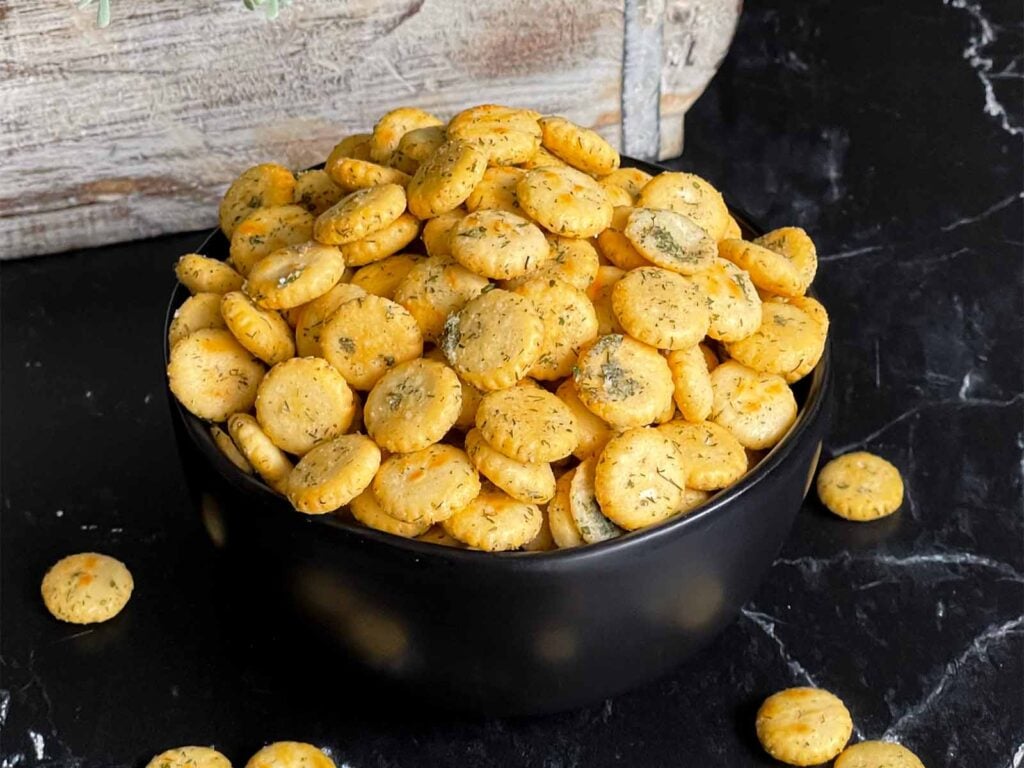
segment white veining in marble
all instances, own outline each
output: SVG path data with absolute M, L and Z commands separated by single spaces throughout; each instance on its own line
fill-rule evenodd
M 941 231 L 948 232 L 965 225 L 982 221 L 997 212 L 1004 209 L 1016 201 L 1024 198 L 1024 192 L 1022 192 L 1002 199 L 975 215 L 961 218 L 940 227 Z
M 983 13 L 980 4 L 969 3 L 965 0 L 943 0 L 944 5 L 966 11 L 976 23 L 978 31 L 968 37 L 968 43 L 963 52 L 963 57 L 975 72 L 983 86 L 985 99 L 984 110 L 987 115 L 998 119 L 1003 129 L 1011 135 L 1024 135 L 1024 128 L 1013 124 L 1005 108 L 996 96 L 992 82 L 993 59 L 983 55 L 983 51 L 996 39 L 995 29 Z
M 840 261 L 862 255 L 876 252 L 888 249 L 890 245 L 873 245 L 820 256 L 818 258 L 818 262 L 829 262 Z
M 955 678 L 959 670 L 966 662 L 985 653 L 991 645 L 1002 640 L 1012 633 L 1024 630 L 1024 616 L 1001 624 L 990 626 L 973 640 L 967 648 L 956 658 L 947 664 L 937 682 L 921 701 L 908 709 L 886 730 L 880 739 L 899 741 L 905 730 L 934 707 L 951 681 Z
M 963 551 L 922 553 L 904 556 L 871 553 L 855 556 L 844 551 L 828 557 L 818 557 L 806 556 L 794 558 L 778 558 L 774 564 L 796 567 L 811 573 L 817 573 L 826 568 L 838 565 L 865 564 L 873 564 L 890 568 L 907 568 L 930 565 L 940 565 L 967 568 L 979 568 L 993 571 L 1008 580 L 1024 583 L 1024 575 L 1009 564 L 990 558 Z
M 1024 762 L 1024 743 L 1022 743 L 1014 753 L 1009 764 L 1008 764 L 1007 768 L 1019 768 Z
M 28 735 L 33 747 L 34 755 L 36 760 L 41 760 L 46 757 L 45 750 L 45 741 L 42 735 L 32 730 L 28 730 Z

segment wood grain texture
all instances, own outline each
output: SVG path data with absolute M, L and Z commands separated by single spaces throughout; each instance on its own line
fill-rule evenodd
M 77 12 L 71 2 L 0 3 L 0 259 L 47 253 L 214 225 L 218 200 L 228 182 L 248 165 L 271 160 L 299 168 L 321 161 L 340 136 L 369 129 L 376 118 L 395 105 L 416 105 L 445 117 L 470 103 L 495 102 L 528 105 L 544 112 L 557 112 L 597 129 L 619 146 L 623 140 L 624 0 L 505 0 L 501 3 L 435 0 L 298 0 L 274 22 L 225 0 L 187 4 L 187 8 L 157 0 L 115 3 L 113 24 L 98 30 L 92 8 Z M 670 124 L 645 119 L 648 135 L 656 124 L 661 136 L 636 147 L 648 155 L 665 154 L 681 142 L 681 105 L 693 77 L 664 71 L 664 60 L 656 99 L 647 93 L 648 110 L 659 106 Z M 734 0 L 656 0 L 667 8 L 692 5 L 735 9 Z M 665 50 L 673 50 L 681 35 L 678 21 L 664 29 Z

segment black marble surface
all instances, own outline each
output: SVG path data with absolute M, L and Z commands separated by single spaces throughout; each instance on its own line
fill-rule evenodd
M 688 118 L 686 154 L 679 166 L 705 174 L 768 225 L 800 224 L 814 234 L 822 257 L 817 286 L 832 313 L 837 402 L 831 452 L 863 447 L 893 459 L 906 475 L 907 497 L 902 512 L 881 522 L 859 526 L 833 518 L 808 500 L 782 553 L 755 598 L 717 642 L 666 679 L 584 711 L 515 721 L 453 719 L 379 699 L 362 683 L 328 689 L 308 667 L 284 681 L 261 662 L 274 651 L 275 627 L 258 638 L 233 635 L 230 616 L 210 596 L 217 560 L 187 502 L 170 433 L 159 342 L 173 259 L 199 242 L 194 233 L 2 267 L 2 636 L 0 640 L 0 766 L 140 766 L 157 750 L 183 743 L 216 744 L 239 764 L 267 740 L 292 738 L 325 745 L 342 768 L 418 766 L 769 766 L 753 735 L 753 713 L 764 695 L 798 683 L 831 688 L 849 704 L 859 737 L 900 739 L 933 767 L 1016 768 L 1024 764 L 1024 631 L 1022 216 L 1024 26 L 1020 2 L 929 0 L 783 3 L 749 1 L 734 47 L 718 77 Z M 46 614 L 38 597 L 38 580 L 57 557 L 86 548 L 110 552 L 130 563 L 138 587 L 129 607 L 116 621 L 92 629 L 60 625 Z

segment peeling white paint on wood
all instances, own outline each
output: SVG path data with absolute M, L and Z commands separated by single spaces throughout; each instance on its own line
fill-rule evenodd
M 95 9 L 76 10 L 71 0 L 0 2 L 0 259 L 46 253 L 214 225 L 218 199 L 229 180 L 248 165 L 273 160 L 298 168 L 321 161 L 334 143 L 348 133 L 367 130 L 381 114 L 397 105 L 416 105 L 446 116 L 469 104 L 493 101 L 560 113 L 599 130 L 617 145 L 625 142 L 635 154 L 668 156 L 681 148 L 683 112 L 707 82 L 728 45 L 738 12 L 735 0 L 407 0 L 297 0 L 273 22 L 228 0 L 181 4 L 150 0 L 114 3 L 114 21 L 105 29 L 95 28 Z M 626 51 L 625 7 L 632 3 L 662 12 L 661 53 Z M 643 100 L 636 103 L 640 139 L 623 125 L 625 61 L 643 62 Z M 688 39 L 697 55 L 680 56 Z

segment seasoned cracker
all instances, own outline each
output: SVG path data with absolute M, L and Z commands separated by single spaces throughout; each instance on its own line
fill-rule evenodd
M 372 529 L 405 538 L 416 538 L 427 532 L 430 527 L 429 521 L 411 522 L 404 522 L 385 514 L 372 490 L 368 488 L 350 502 L 349 507 L 353 517 L 364 525 Z
M 549 462 L 522 462 L 511 458 L 492 447 L 484 438 L 478 429 L 472 429 L 466 434 L 465 447 L 470 459 L 477 470 L 497 487 L 517 500 L 535 504 L 542 504 L 551 499 L 555 492 L 555 478 Z
M 372 484 L 373 491 L 384 512 L 395 519 L 411 523 L 439 523 L 474 499 L 482 489 L 477 471 L 466 452 L 452 445 L 435 444 L 411 453 L 390 455 L 381 465 Z
M 595 486 L 595 474 L 598 457 L 592 456 L 581 462 L 573 472 L 569 485 L 569 510 L 576 528 L 584 542 L 591 544 L 621 536 L 624 531 L 604 515 L 597 498 Z
M 630 214 L 623 233 L 636 250 L 647 261 L 662 268 L 684 275 L 691 275 L 711 267 L 717 255 L 717 245 L 701 227 L 688 217 L 673 211 L 635 208 Z
M 540 119 L 543 146 L 570 165 L 590 175 L 605 176 L 618 168 L 620 163 L 619 153 L 602 137 L 593 130 L 585 128 L 559 116 L 547 116 Z
M 623 269 L 609 265 L 600 265 L 595 278 L 586 291 L 593 305 L 598 322 L 598 335 L 620 334 L 625 331 L 614 312 L 612 304 L 612 294 L 615 285 L 626 273 Z
M 546 462 L 555 461 L 570 455 L 578 443 L 577 425 L 570 409 L 555 395 L 539 387 L 527 386 L 515 386 L 486 393 L 479 406 L 476 418 L 477 427 L 488 444 L 505 455 L 523 462 Z
M 633 167 L 628 167 L 617 169 L 599 179 L 599 183 L 603 185 L 614 185 L 624 190 L 635 200 L 639 195 L 641 190 L 653 177 L 641 169 Z
M 917 756 L 905 747 L 895 743 L 879 741 L 866 741 L 847 747 L 835 760 L 833 768 L 924 768 L 923 764 Z
M 226 329 L 226 325 L 220 309 L 222 295 L 218 293 L 198 293 L 185 300 L 180 307 L 175 310 L 168 331 L 168 345 L 172 348 L 180 341 L 196 331 L 207 329 Z
M 752 369 L 781 376 L 789 383 L 794 383 L 810 373 L 817 364 L 823 354 L 826 338 L 822 325 L 797 306 L 786 303 L 770 301 L 762 303 L 762 322 L 758 329 L 748 337 L 725 345 L 729 356 Z
M 527 298 L 499 289 L 494 289 L 485 292 L 470 301 L 459 311 L 450 315 L 444 326 L 444 332 L 439 344 L 449 362 L 460 376 L 478 389 L 489 391 L 510 387 L 524 377 L 539 357 L 544 336 L 544 326 L 536 306 Z
M 585 406 L 614 427 L 625 428 L 649 424 L 654 421 L 670 407 L 674 389 L 668 364 L 656 349 L 629 337 L 617 334 L 610 334 L 601 338 L 581 352 L 574 375 L 577 393 Z
M 364 413 L 367 431 L 380 446 L 389 452 L 406 453 L 420 450 L 439 441 L 452 427 L 460 415 L 462 402 L 462 386 L 456 373 L 450 367 L 435 361 L 421 358 L 398 365 L 386 373 L 376 384 L 367 398 Z
M 377 163 L 390 163 L 404 136 L 409 132 L 417 129 L 442 127 L 443 123 L 439 118 L 421 109 L 410 107 L 401 107 L 385 113 L 375 124 L 369 143 L 370 158 Z
M 224 235 L 230 238 L 236 226 L 248 215 L 259 208 L 284 205 L 292 202 L 295 185 L 295 178 L 289 170 L 277 164 L 263 164 L 247 169 L 231 184 L 220 203 L 219 216 L 219 223 Z
M 679 420 L 674 420 L 658 427 L 659 431 L 675 443 L 685 470 L 685 485 L 691 489 L 709 491 L 724 488 L 734 483 L 746 473 L 748 466 L 745 449 L 727 429 L 713 422 L 703 421 L 697 423 Z
M 264 373 L 264 367 L 251 353 L 241 346 L 229 330 L 212 328 L 195 331 L 174 345 L 171 349 L 167 372 L 171 391 L 182 405 L 194 415 L 210 421 L 221 422 L 235 413 L 249 410 L 255 402 L 257 390 Z
M 299 245 L 282 248 L 265 257 L 253 267 L 244 289 L 256 303 L 265 309 L 286 309 L 307 303 L 327 293 L 342 279 L 345 271 L 344 258 L 337 247 L 311 241 Z
M 554 496 L 547 507 L 546 513 L 550 532 L 555 543 L 560 548 L 570 548 L 583 545 L 585 543 L 573 518 L 570 507 L 570 486 L 576 469 L 572 469 L 557 480 Z
M 302 357 L 322 357 L 320 338 L 324 324 L 337 308 L 347 301 L 363 296 L 366 292 L 363 288 L 340 281 L 327 293 L 303 305 L 295 329 L 297 353 Z
M 151 759 L 145 768 L 231 768 L 231 763 L 224 755 L 212 748 L 199 746 L 185 746 L 164 751 Z
M 639 427 L 627 430 L 611 438 L 599 455 L 595 469 L 595 494 L 605 516 L 623 529 L 634 530 L 651 525 L 666 519 L 678 511 L 682 503 L 686 473 L 680 452 L 675 442 L 658 429 L 647 427 Z
M 394 301 L 402 305 L 415 318 L 426 341 L 436 341 L 441 337 L 447 318 L 461 310 L 471 300 L 478 296 L 490 284 L 488 280 L 466 269 L 449 256 L 433 256 L 416 263 L 395 290 Z
M 593 304 L 583 291 L 553 277 L 531 279 L 515 288 L 514 292 L 531 300 L 537 308 L 544 326 L 544 338 L 538 360 L 528 372 L 533 378 L 541 380 L 556 380 L 570 375 L 583 346 L 595 340 L 598 334 L 598 320 Z
M 303 455 L 319 444 L 344 434 L 350 427 L 355 414 L 355 404 L 351 390 L 342 375 L 321 358 L 292 358 L 276 365 L 265 375 L 259 386 L 256 402 L 256 417 L 264 432 L 281 449 L 295 455 Z
M 278 249 L 307 242 L 312 238 L 315 217 L 300 205 L 284 205 L 258 209 L 241 221 L 235 229 L 231 237 L 228 262 L 243 276 L 248 276 L 255 264 L 268 255 Z
M 680 349 L 690 347 L 702 341 L 708 332 L 710 319 L 706 304 L 697 286 L 685 276 L 657 267 L 643 267 L 629 272 L 615 284 L 612 293 L 612 308 L 623 327 L 631 336 L 652 346 L 664 349 Z
M 277 447 L 263 431 L 255 418 L 247 413 L 236 413 L 229 418 L 227 424 L 230 435 L 238 448 L 250 464 L 267 484 L 276 491 L 283 492 L 289 475 L 292 469 L 292 463 L 281 449 Z
M 333 511 L 348 503 L 369 487 L 381 463 L 381 453 L 376 444 L 366 436 L 350 433 L 319 444 L 303 456 L 289 476 L 287 483 L 287 496 L 297 510 L 307 514 L 321 514 Z
M 179 281 L 188 289 L 191 294 L 206 293 L 222 294 L 240 289 L 244 281 L 244 277 L 225 262 L 195 253 L 189 253 L 180 257 L 175 266 L 175 273 Z
M 339 201 L 345 194 L 345 190 L 335 182 L 324 169 L 300 172 L 297 176 L 293 202 L 306 210 L 313 216 L 318 216 Z
M 540 530 L 543 520 L 541 510 L 536 505 L 516 500 L 503 491 L 486 487 L 475 499 L 443 522 L 444 528 L 451 536 L 474 548 L 489 551 L 506 551 L 518 549 L 533 540 Z
M 549 231 L 559 235 L 584 238 L 595 236 L 608 227 L 612 216 L 612 206 L 600 185 L 584 173 L 569 167 L 542 167 L 527 172 L 517 184 L 516 193 L 520 205 L 527 214 Z
M 733 360 L 729 360 L 715 368 L 711 375 L 714 398 L 711 420 L 728 429 L 744 447 L 758 450 L 772 447 L 783 437 L 797 417 L 797 405 L 792 392 L 783 378 L 776 375 L 757 372 Z
M 695 274 L 690 279 L 697 285 L 705 299 L 710 319 L 708 334 L 711 338 L 724 342 L 737 341 L 753 334 L 761 324 L 762 314 L 762 303 L 748 274 L 740 268 L 725 259 L 717 258 L 709 268 Z
M 130 599 L 134 585 L 132 575 L 124 564 L 112 557 L 103 554 L 89 552 L 66 556 L 49 569 L 42 580 L 41 589 L 42 598 L 50 613 L 59 620 L 76 624 L 92 624 L 110 620 L 121 612 Z
M 826 507 L 835 514 L 846 519 L 856 521 L 869 521 L 890 515 L 898 509 L 903 501 L 904 485 L 898 469 L 885 459 L 864 451 L 858 451 L 834 458 L 819 472 L 816 487 L 819 498 Z
M 233 291 L 225 294 L 221 300 L 221 314 L 228 328 L 243 347 L 270 366 L 295 356 L 295 347 L 292 329 L 280 314 L 274 311 L 260 308 L 242 291 Z
M 379 261 L 366 265 L 356 271 L 351 280 L 351 284 L 363 289 L 368 293 L 392 300 L 398 286 L 417 262 L 419 258 L 413 254 L 396 254 Z
M 474 273 L 496 279 L 506 279 L 523 276 L 547 261 L 550 256 L 550 247 L 541 229 L 529 221 L 508 211 L 488 209 L 482 209 L 469 214 L 460 220 L 451 230 L 449 240 L 452 258 Z
M 452 210 L 441 214 L 425 222 L 422 231 L 422 240 L 428 255 L 436 257 L 443 256 L 449 256 L 451 252 L 450 236 L 451 232 L 459 221 L 468 214 L 466 208 L 459 206 Z
M 383 375 L 397 364 L 420 357 L 423 350 L 423 338 L 415 319 L 405 308 L 393 301 L 369 293 L 341 304 L 324 324 L 320 337 L 320 346 L 324 358 L 341 373 L 353 388 L 364 391 L 370 390 Z
M 414 175 L 422 163 L 447 139 L 445 127 L 441 125 L 433 125 L 410 130 L 403 135 L 389 162 L 391 166 L 410 176 Z
M 320 750 L 309 744 L 294 742 L 277 742 L 264 747 L 251 757 L 244 768 L 336 768 L 332 759 Z
M 318 242 L 329 245 L 341 245 L 355 242 L 383 229 L 400 217 L 406 208 L 406 193 L 402 186 L 390 182 L 352 192 L 316 218 L 313 235 Z
M 852 731 L 852 721 L 849 713 L 839 698 L 824 689 L 800 687 L 781 691 L 767 698 L 757 712 L 756 727 L 758 738 L 765 750 L 776 759 L 795 766 L 811 766 L 826 762 L 838 755 L 850 738 Z
M 702 422 L 710 416 L 713 405 L 713 392 L 710 375 L 705 355 L 699 345 L 671 351 L 666 357 L 671 372 L 674 385 L 674 401 L 684 419 L 691 422 Z
M 250 463 L 238 448 L 228 433 L 216 425 L 211 425 L 210 432 L 212 438 L 215 444 L 223 455 L 237 468 L 243 472 L 250 475 L 256 472 Z
M 589 288 L 597 276 L 600 263 L 596 249 L 588 240 L 564 237 L 548 233 L 547 238 L 550 248 L 550 258 L 542 263 L 536 270 L 532 270 L 524 276 L 503 282 L 500 287 L 512 290 L 533 279 L 547 280 L 552 279 L 560 280 L 584 291 Z
M 561 383 L 555 393 L 566 405 L 572 413 L 575 419 L 577 427 L 578 443 L 572 454 L 581 460 L 597 453 L 601 450 L 614 433 L 610 425 L 589 410 L 582 402 L 577 393 L 575 383 L 571 377 Z
M 476 146 L 466 142 L 450 140 L 441 145 L 421 164 L 408 184 L 408 203 L 410 212 L 421 219 L 429 219 L 457 208 L 466 200 L 482 178 L 487 166 L 487 155 Z
M 508 211 L 520 216 L 526 215 L 518 203 L 516 195 L 516 185 L 525 173 L 523 169 L 511 166 L 488 167 L 480 181 L 466 200 L 466 207 L 471 212 L 481 209 L 491 209 Z
M 642 188 L 637 199 L 639 207 L 669 210 L 685 215 L 705 230 L 713 241 L 719 241 L 728 225 L 729 213 L 721 194 L 708 182 L 702 178 L 693 174 L 682 172 L 663 172 L 655 177 Z
M 384 184 L 395 184 L 403 187 L 407 186 L 412 177 L 395 168 L 365 160 L 352 158 L 341 158 L 331 166 L 330 178 L 347 193 Z

